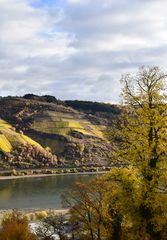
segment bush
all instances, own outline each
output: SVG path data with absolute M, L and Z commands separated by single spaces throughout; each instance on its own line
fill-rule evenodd
M 17 176 L 18 175 L 16 170 L 14 168 L 11 173 L 12 176 Z
M 10 214 L 6 215 L 2 221 L 2 227 L 0 230 L 0 240 L 37 240 L 36 236 L 30 231 L 28 224 L 27 218 L 24 216 L 19 212 L 15 210 Z
M 46 218 L 48 215 L 46 211 L 38 211 L 40 212 L 36 212 L 35 215 L 38 220 L 40 220 Z

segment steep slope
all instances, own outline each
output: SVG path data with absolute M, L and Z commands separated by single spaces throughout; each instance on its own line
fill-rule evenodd
M 24 168 L 34 167 L 43 164 L 43 160 L 45 160 L 48 164 L 54 157 L 55 161 L 53 162 L 57 162 L 57 159 L 49 153 L 38 143 L 29 137 L 22 133 L 22 131 L 18 132 L 16 132 L 14 127 L 13 126 L 2 119 L 0 119 L 0 159 L 1 159 L 0 163 L 0 167 L 3 168 L 17 167 Z
M 5 121 L 1 119 L 0 120 L 0 141 L 1 139 L 0 146 L 0 150 L 4 152 L 11 152 L 13 148 L 14 148 L 18 145 L 32 145 L 38 147 L 42 149 L 42 146 L 38 143 L 22 133 L 22 132 L 19 133 L 15 132 L 15 128 L 13 127 Z
M 86 111 L 81 108 L 77 109 L 72 108 L 69 103 L 60 101 L 51 96 L 45 96 L 41 97 L 29 94 L 22 98 L 14 97 L 0 98 L 0 117 L 4 119 L 14 126 L 17 131 L 22 131 L 25 135 L 33 139 L 44 147 L 44 148 L 49 147 L 53 154 L 57 155 L 58 163 L 63 164 L 88 165 L 107 165 L 110 161 L 110 145 L 103 135 L 103 131 L 107 125 L 111 116 L 115 116 L 119 115 L 119 111 L 113 112 L 114 111 L 106 112 L 105 108 L 103 112 L 96 112 Z

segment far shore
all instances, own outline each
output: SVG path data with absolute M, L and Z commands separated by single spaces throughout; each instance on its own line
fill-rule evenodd
M 97 172 L 85 172 L 69 173 L 63 173 L 55 174 L 57 173 L 53 174 L 55 173 L 51 174 L 38 174 L 24 175 L 22 176 L 23 175 L 17 176 L 0 176 L 0 180 L 8 180 L 12 179 L 27 178 L 36 178 L 41 177 L 56 176 L 72 175 L 95 175 L 108 173 L 110 171 L 101 171 Z

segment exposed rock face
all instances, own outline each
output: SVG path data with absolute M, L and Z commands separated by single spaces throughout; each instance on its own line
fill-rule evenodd
M 99 103 L 72 101 L 63 102 L 51 96 L 44 96 L 40 97 L 32 94 L 26 94 L 23 98 L 13 97 L 0 98 L 0 118 L 5 120 L 13 126 L 17 131 L 21 131 L 28 136 L 43 146 L 43 148 L 49 147 L 54 155 L 56 156 L 56 160 L 51 158 L 48 162 L 51 161 L 62 164 L 89 165 L 106 165 L 111 161 L 109 156 L 110 150 L 110 145 L 103 135 L 103 131 L 110 121 L 110 120 L 119 116 L 121 109 L 117 106 Z M 40 164 L 44 164 L 42 160 Z

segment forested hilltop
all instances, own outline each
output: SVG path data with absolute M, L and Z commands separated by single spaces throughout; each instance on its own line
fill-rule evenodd
M 47 95 L 43 96 L 39 96 L 31 94 L 27 94 L 22 97 L 0 97 L 0 148 L 1 160 L 0 165 L 1 169 L 19 168 L 23 169 L 60 166 L 92 166 L 96 167 L 101 166 L 106 166 L 112 163 L 110 157 L 111 146 L 107 139 L 105 138 L 103 133 L 112 120 L 118 119 L 121 112 L 123 111 L 120 106 L 102 103 L 83 101 L 61 101 L 52 96 Z

